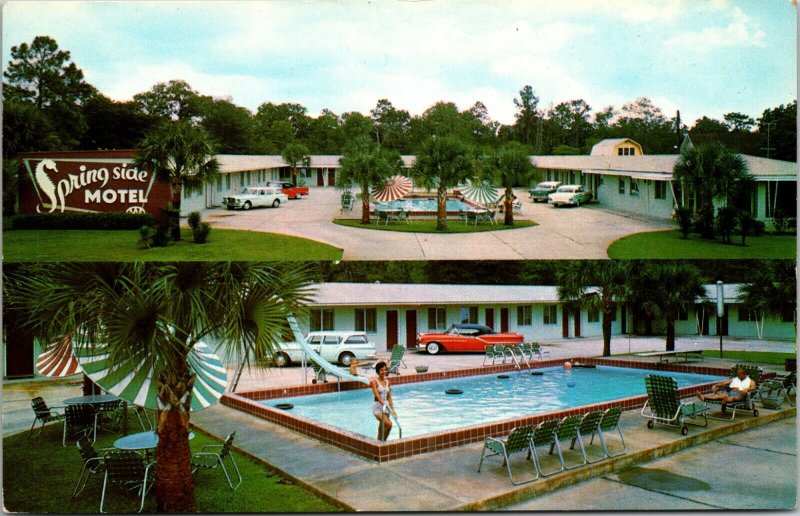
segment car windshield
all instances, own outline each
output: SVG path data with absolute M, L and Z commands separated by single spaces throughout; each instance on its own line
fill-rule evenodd
M 574 192 L 576 191 L 576 187 L 572 186 L 563 186 L 565 187 L 561 187 L 556 191 L 560 192 L 569 193 Z
M 246 187 L 242 189 L 241 193 L 245 194 L 249 194 L 254 195 L 258 193 L 258 189 L 254 188 L 248 188 Z
M 554 186 L 553 183 L 545 182 L 541 183 L 539 183 L 536 187 L 536 188 L 541 189 L 548 189 L 553 187 Z

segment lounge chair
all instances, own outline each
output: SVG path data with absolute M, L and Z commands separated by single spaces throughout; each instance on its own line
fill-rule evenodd
M 84 466 L 80 474 L 72 496 L 74 498 L 83 490 L 91 475 L 96 474 L 104 473 L 104 461 L 101 455 L 103 453 L 115 450 L 114 448 L 108 448 L 99 450 L 95 450 L 91 441 L 85 436 L 75 442 L 84 464 Z
M 63 407 L 49 407 L 41 397 L 36 397 L 31 400 L 32 408 L 35 414 L 35 418 L 29 431 L 28 438 L 30 438 L 35 426 L 37 422 L 41 422 L 42 425 L 36 435 L 39 435 L 43 429 L 45 424 L 50 422 L 63 420 L 66 416 L 62 413 L 58 413 L 55 409 Z
M 232 443 L 235 437 L 235 431 L 228 435 L 223 444 L 215 444 L 203 446 L 200 452 L 197 452 L 192 455 L 192 474 L 201 468 L 210 469 L 221 467 L 231 490 L 236 490 L 242 482 L 242 477 L 237 465 L 231 452 Z M 237 476 L 238 481 L 235 486 L 225 465 L 225 458 L 228 458 Z M 218 450 L 219 451 L 206 451 L 209 450 Z
M 458 212 L 458 220 L 463 221 L 466 226 L 468 222 L 468 213 L 462 209 L 461 208 Z
M 135 489 L 141 498 L 140 506 L 138 512 L 142 511 L 146 495 L 153 484 L 155 470 L 154 463 L 147 463 L 144 457 L 133 451 L 127 450 L 123 451 L 112 451 L 104 456 L 105 473 L 100 505 L 100 512 L 103 513 L 104 502 L 108 486 L 115 485 L 122 487 L 129 491 Z
M 509 456 L 517 453 L 528 451 L 530 457 L 532 441 L 531 440 L 534 429 L 533 426 L 518 427 L 513 429 L 506 439 L 500 439 L 488 436 L 485 440 L 478 468 L 478 472 L 480 472 L 484 458 L 488 456 L 503 456 L 503 465 L 506 465 L 511 483 L 517 485 L 533 481 L 537 479 L 538 475 L 532 479 L 520 482 L 514 481 L 509 460 Z M 487 448 L 493 453 L 486 455 Z M 536 472 L 538 468 L 534 468 Z
M 708 407 L 704 402 L 682 402 L 678 395 L 677 381 L 671 377 L 656 375 L 648 375 L 645 379 L 645 384 L 648 396 L 648 400 L 642 408 L 641 415 L 648 419 L 647 427 L 651 429 L 657 424 L 680 429 L 682 435 L 688 435 L 688 424 L 704 427 L 708 425 L 707 417 Z M 702 425 L 688 422 L 686 418 L 693 419 L 702 415 L 706 424 Z M 649 413 L 645 412 L 649 407 Z
M 350 191 L 342 193 L 341 198 L 340 213 L 343 213 L 345 211 L 352 211 L 354 199 L 354 196 Z
M 776 410 L 780 408 L 785 399 L 790 401 L 785 387 L 782 381 L 777 379 L 772 379 L 762 382 L 758 387 L 756 396 L 758 402 L 767 408 Z
M 540 460 L 536 451 L 539 446 L 551 446 L 555 441 L 555 431 L 559 424 L 559 420 L 549 420 L 541 423 L 534 429 L 531 441 L 532 456 L 534 463 L 539 475 L 546 477 L 560 472 L 564 470 L 563 460 L 560 461 L 561 468 L 548 473 L 543 472 Z
M 506 346 L 505 346 L 501 344 L 495 344 L 494 347 L 494 351 L 496 358 L 498 358 L 502 357 L 502 364 L 505 364 L 506 357 L 507 355 L 506 350 Z
M 736 377 L 739 368 L 744 368 L 752 381 L 755 382 L 755 388 L 746 393 L 741 399 L 730 403 L 722 403 L 721 400 L 706 400 L 707 404 L 720 406 L 720 411 L 723 416 L 707 416 L 713 419 L 722 420 L 734 420 L 737 410 L 742 411 L 751 411 L 754 417 L 758 417 L 758 411 L 755 405 L 758 398 L 758 385 L 760 384 L 763 371 L 760 367 L 744 364 L 736 364 L 731 369 L 730 378 Z M 727 414 L 730 409 L 730 417 L 722 417 Z
M 523 342 L 517 345 L 518 349 L 525 355 L 527 363 L 533 360 L 533 353 L 531 344 Z
M 547 354 L 548 358 L 551 358 L 550 352 L 542 347 L 538 342 L 531 342 L 532 353 L 538 355 L 539 360 L 542 360 L 544 354 Z
M 405 368 L 407 368 L 406 364 L 402 361 L 407 347 L 400 345 L 395 345 L 392 350 L 392 353 L 389 360 L 388 369 L 388 374 L 400 374 L 399 369 L 401 365 Z
M 559 423 L 554 433 L 554 438 L 550 448 L 550 454 L 552 454 L 554 448 L 557 452 L 563 469 L 569 470 L 586 464 L 586 455 L 581 441 L 580 446 L 581 455 L 583 460 L 581 463 L 567 466 L 562 452 L 561 443 L 573 443 L 578 436 L 578 429 L 582 421 L 582 417 L 578 415 L 571 415 L 563 418 Z
M 622 410 L 618 407 L 611 407 L 604 412 L 598 424 L 597 434 L 606 457 L 610 458 L 625 454 L 627 450 L 622 432 L 619 423 Z M 606 434 L 615 429 L 618 431 L 621 440 L 622 448 L 621 452 L 613 454 L 609 452 L 606 440 Z M 594 433 L 590 441 L 590 445 L 593 443 Z
M 494 345 L 486 345 L 484 349 L 485 353 L 484 359 L 482 365 L 485 367 L 487 360 L 491 359 L 492 366 L 494 363 L 497 356 L 494 350 Z
M 491 210 L 484 211 L 477 214 L 475 221 L 475 226 L 479 223 L 488 223 L 496 226 L 496 220 L 497 210 Z
M 518 358 L 517 363 L 521 366 L 523 361 L 527 367 L 530 368 L 530 364 L 527 357 L 525 352 L 520 345 L 515 345 L 513 346 L 509 346 L 513 356 L 516 358 L 518 355 L 519 359 Z
M 589 460 L 583 440 L 587 437 L 593 438 L 594 434 L 599 432 L 599 424 L 603 414 L 602 410 L 585 413 L 578 427 L 575 437 L 573 437 L 570 449 L 574 449 L 577 440 L 580 447 L 581 452 L 584 458 L 585 463 L 592 463 L 604 459 L 606 456 L 605 450 L 601 447 L 602 453 L 598 459 L 593 460 Z
M 797 391 L 796 386 L 797 376 L 796 371 L 791 371 L 781 375 L 776 376 L 775 379 L 782 382 L 786 390 L 786 399 L 791 406 L 795 406 L 795 402 L 791 399 L 790 395 L 792 390 L 795 390 L 795 396 Z
M 389 217 L 389 221 L 394 222 L 404 222 L 407 224 L 411 223 L 408 212 L 403 209 L 398 210 L 400 211 L 391 212 Z
M 77 435 L 78 438 L 92 434 L 92 444 L 96 439 L 98 413 L 92 405 L 86 404 L 78 404 L 76 405 L 69 405 L 65 407 L 65 414 L 62 439 L 62 446 L 66 446 L 67 436 L 73 437 Z

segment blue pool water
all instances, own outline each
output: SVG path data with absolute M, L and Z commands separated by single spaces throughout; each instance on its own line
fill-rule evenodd
M 539 369 L 544 375 L 532 376 L 528 371 L 506 373 L 510 378 L 500 379 L 496 374 L 392 386 L 392 395 L 404 437 L 443 431 L 480 423 L 488 423 L 523 416 L 539 414 L 595 403 L 645 394 L 644 377 L 653 371 L 599 366 L 595 369 L 578 368 L 568 371 L 561 367 Z M 295 407 L 288 412 L 374 438 L 377 432 L 377 421 L 371 413 L 373 397 L 371 389 L 266 400 L 261 403 L 273 407 L 279 403 L 291 403 Z M 679 387 L 721 380 L 714 376 L 670 372 L 662 373 L 676 378 Z M 449 395 L 444 392 L 448 389 L 461 389 L 462 395 Z M 398 438 L 397 432 L 393 431 L 389 440 Z
M 436 198 L 412 198 L 410 199 L 402 199 L 385 203 L 379 203 L 376 208 L 377 210 L 388 209 L 403 209 L 408 212 L 435 212 L 437 208 Z M 461 210 L 470 210 L 470 206 L 456 199 L 446 199 L 446 212 L 457 212 Z

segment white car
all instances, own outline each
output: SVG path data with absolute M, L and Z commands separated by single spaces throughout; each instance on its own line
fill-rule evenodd
M 269 187 L 244 187 L 240 193 L 235 194 L 223 197 L 222 202 L 229 210 L 237 208 L 248 210 L 253 207 L 266 206 L 278 207 L 283 203 L 288 202 L 288 196 L 283 192 L 281 188 L 268 186 Z
M 582 185 L 563 185 L 558 188 L 555 193 L 550 194 L 548 197 L 549 203 L 554 206 L 569 205 L 579 206 L 591 200 L 593 195 L 590 190 L 585 190 Z
M 354 358 L 361 360 L 377 358 L 375 344 L 369 341 L 368 336 L 362 332 L 317 331 L 308 333 L 306 341 L 314 351 L 320 354 L 323 359 L 347 367 Z M 275 362 L 278 367 L 282 367 L 301 362 L 303 357 L 303 350 L 295 343 L 280 343 L 276 355 Z

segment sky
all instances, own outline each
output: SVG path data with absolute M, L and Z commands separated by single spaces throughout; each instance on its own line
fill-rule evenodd
M 84 72 L 86 80 L 114 100 L 128 100 L 158 83 L 181 78 L 202 94 L 226 98 L 253 111 L 262 103 L 298 102 L 314 117 L 325 107 L 337 113 L 359 111 L 367 115 L 379 99 L 388 98 L 394 106 L 418 115 L 437 101 L 454 101 L 462 111 L 481 100 L 495 121 L 514 123 L 514 99 L 524 85 L 531 85 L 544 108 L 581 97 L 596 111 L 612 104 L 616 108 L 638 97 L 648 97 L 670 118 L 680 109 L 683 122 L 691 124 L 702 115 L 718 118 L 734 110 L 758 118 L 765 109 L 792 102 L 797 97 L 797 10 L 789 0 L 419 0 L 173 1 L 68 1 L 8 0 L 2 10 L 2 55 L 4 71 L 10 58 L 10 48 L 40 35 L 51 35 Z

